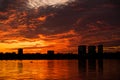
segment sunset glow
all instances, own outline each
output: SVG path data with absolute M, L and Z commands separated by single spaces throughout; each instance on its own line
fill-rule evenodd
M 120 13 L 118 12 L 119 6 L 117 3 L 106 0 L 106 2 L 102 1 L 98 1 L 78 0 L 10 0 L 4 1 L 6 0 L 0 0 L 0 52 L 17 52 L 18 47 L 19 48 L 23 48 L 25 53 L 35 53 L 37 52 L 42 53 L 46 53 L 48 49 L 49 50 L 55 50 L 55 54 L 61 52 L 66 53 L 70 52 L 77 53 L 77 46 L 85 44 L 86 45 L 95 45 L 102 44 L 105 46 L 104 49 L 105 52 L 116 52 L 120 51 L 120 30 L 119 15 Z

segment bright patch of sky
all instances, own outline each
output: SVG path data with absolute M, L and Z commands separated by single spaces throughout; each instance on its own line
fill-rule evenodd
M 64 6 L 69 4 L 70 3 L 76 1 L 74 0 L 28 0 L 28 6 L 29 8 L 33 8 L 37 9 L 37 8 L 49 6 L 54 7 L 56 7 L 64 5 Z

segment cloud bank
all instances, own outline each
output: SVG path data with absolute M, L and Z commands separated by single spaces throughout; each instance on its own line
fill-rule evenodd
M 118 3 L 120 1 L 116 0 L 117 1 L 111 0 L 99 0 L 101 1 L 95 0 L 90 1 L 86 0 L 77 0 L 69 2 L 68 0 L 36 0 L 37 2 L 33 2 L 32 4 L 32 1 L 36 1 L 34 0 L 0 0 L 0 46 L 2 46 L 0 50 L 4 51 L 8 49 L 15 49 L 21 47 L 27 49 L 24 51 L 29 51 L 33 52 L 37 51 L 40 52 L 45 52 L 49 49 L 53 49 L 57 52 L 77 52 L 77 46 L 83 44 L 91 45 L 104 44 L 105 46 L 105 51 L 119 51 L 120 49 L 120 43 L 119 45 L 120 37 L 120 25 L 119 20 L 120 22 L 119 9 L 120 7 Z

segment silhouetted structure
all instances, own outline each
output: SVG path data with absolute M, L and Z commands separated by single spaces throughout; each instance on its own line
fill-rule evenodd
M 98 53 L 101 53 L 99 54 L 103 53 L 103 45 L 98 45 Z
M 101 58 L 103 57 L 103 45 L 98 45 L 98 57 Z
M 96 56 L 96 46 L 88 46 L 88 56 L 92 58 Z
M 81 57 L 81 58 L 86 56 L 86 45 L 80 45 L 82 46 L 78 46 L 78 56 Z
M 23 50 L 24 49 L 20 48 L 18 50 L 18 55 L 23 55 Z
M 48 50 L 47 53 L 47 55 L 54 55 L 54 51 L 52 50 Z
M 0 60 L 16 60 L 21 59 L 19 60 L 24 59 L 77 59 L 81 60 L 85 62 L 86 59 L 92 59 L 90 60 L 94 59 L 93 60 L 97 59 L 101 60 L 102 59 L 120 59 L 120 54 L 119 52 L 115 53 L 104 53 L 103 55 L 103 45 L 99 45 L 98 48 L 98 52 L 96 55 L 96 46 L 88 46 L 88 54 L 86 54 L 86 45 L 80 45 L 82 46 L 78 46 L 78 54 L 68 53 L 62 54 L 64 53 L 58 54 L 54 54 L 54 51 L 53 50 L 49 50 L 48 49 L 47 54 L 43 54 L 37 53 L 38 54 L 32 53 L 34 54 L 28 54 L 30 53 L 23 54 L 23 49 L 21 48 L 18 49 L 18 54 L 17 54 L 14 52 L 5 52 L 7 53 L 0 52 Z M 84 63 L 83 65 L 81 61 L 80 63 L 84 66 Z
M 96 53 L 96 46 L 88 46 L 88 53 L 91 54 Z

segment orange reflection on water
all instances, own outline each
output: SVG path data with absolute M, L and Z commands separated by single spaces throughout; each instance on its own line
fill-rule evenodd
M 0 60 L 0 80 L 120 80 L 119 77 L 120 72 L 119 66 L 120 68 L 120 63 L 119 65 L 120 60 L 97 60 L 91 59 L 93 60 Z
M 17 60 L 15 61 L 11 61 L 7 60 L 9 61 L 0 61 L 1 66 L 0 69 L 0 80 L 5 80 L 9 79 L 16 80 L 18 79 L 23 80 L 44 80 L 53 79 L 51 80 L 56 79 L 63 80 L 63 79 L 67 80 L 71 78 L 73 78 L 77 80 L 81 79 L 80 78 L 78 74 L 78 67 L 77 62 L 76 60 L 70 61 L 72 60 L 25 60 L 21 61 Z M 71 64 L 72 62 L 72 66 Z

